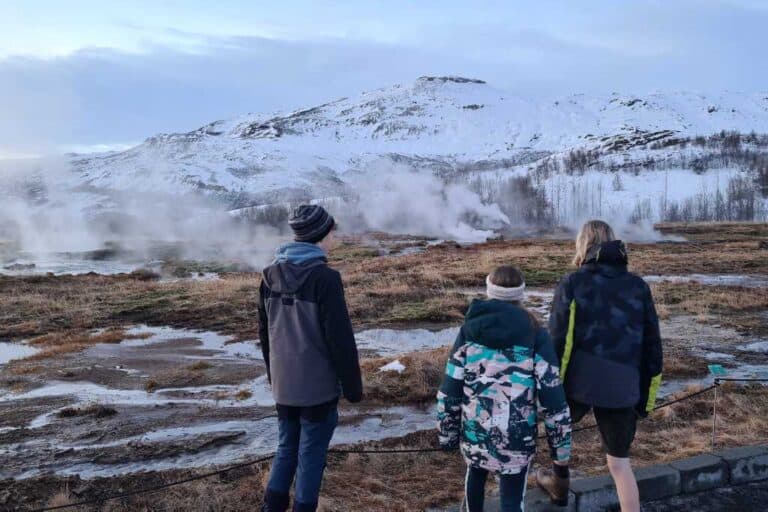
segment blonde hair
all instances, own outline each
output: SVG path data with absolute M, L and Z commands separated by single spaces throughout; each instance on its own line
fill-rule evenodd
M 607 242 L 612 241 L 616 239 L 613 229 L 606 222 L 599 220 L 590 220 L 582 226 L 576 238 L 576 252 L 573 261 L 574 266 L 580 267 L 584 262 L 590 249 L 594 246 Z

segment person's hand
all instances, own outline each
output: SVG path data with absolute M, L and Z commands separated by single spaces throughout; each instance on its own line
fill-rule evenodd
M 356 393 L 348 395 L 345 396 L 348 402 L 353 403 L 358 403 L 362 401 L 363 397 L 363 393 L 361 391 L 360 393 Z
M 458 439 L 456 439 L 449 442 L 444 443 L 440 443 L 440 448 L 442 451 L 449 452 L 455 451 L 459 449 L 460 444 Z

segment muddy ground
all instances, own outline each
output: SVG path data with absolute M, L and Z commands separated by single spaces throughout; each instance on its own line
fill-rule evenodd
M 276 421 L 256 335 L 255 306 L 259 275 L 245 272 L 220 273 L 203 279 L 163 278 L 144 272 L 120 275 L 0 276 L 0 341 L 27 346 L 35 352 L 0 365 L 0 480 L 0 510 L 19 510 L 49 504 L 59 504 L 168 480 L 270 453 L 275 445 Z M 378 236 L 350 239 L 332 255 L 333 264 L 342 270 L 360 346 L 368 394 L 361 406 L 342 405 L 342 419 L 334 443 L 352 446 L 434 446 L 432 398 L 441 377 L 445 354 L 470 299 L 482 292 L 483 277 L 495 264 L 514 263 L 525 269 L 531 289 L 526 305 L 546 320 L 553 286 L 567 270 L 573 243 L 559 240 L 509 240 L 464 247 L 451 243 Z M 632 270 L 648 276 L 659 305 L 666 354 L 664 394 L 670 396 L 710 382 L 708 364 L 721 364 L 733 375 L 760 376 L 768 372 L 768 251 L 763 248 L 767 231 L 762 225 L 734 226 L 664 226 L 666 232 L 691 236 L 693 241 L 630 245 Z M 423 456 L 333 455 L 321 502 L 325 510 L 417 510 L 452 502 L 460 496 L 462 464 L 454 453 Z M 266 464 L 143 498 L 134 498 L 80 510 L 253 510 L 260 496 Z M 710 405 L 703 397 L 690 407 L 670 409 L 642 427 L 637 453 L 640 464 L 705 451 Z M 732 425 L 724 421 L 721 442 L 730 446 L 757 441 L 760 435 L 744 429 L 768 427 L 768 402 L 760 389 L 732 388 Z M 600 458 L 586 452 L 576 457 L 577 475 L 604 472 Z M 576 436 L 576 448 L 593 446 L 598 454 L 594 433 L 584 432 Z M 399 361 L 403 371 L 380 371 L 385 365 Z M 669 438 L 669 449 L 665 449 L 654 437 Z M 753 412 L 760 422 L 745 422 Z

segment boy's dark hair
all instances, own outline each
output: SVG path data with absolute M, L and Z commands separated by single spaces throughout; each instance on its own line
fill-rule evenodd
M 490 273 L 490 280 L 494 285 L 509 288 L 516 288 L 524 284 L 525 280 L 523 272 L 517 267 L 510 265 L 504 265 L 496 268 Z M 540 327 L 540 322 L 530 311 L 521 304 L 518 305 L 527 312 L 534 328 L 536 329 Z
M 500 266 L 493 270 L 490 275 L 490 279 L 493 284 L 499 286 L 506 288 L 516 288 L 520 286 L 525 282 L 523 273 L 516 266 L 506 265 L 504 266 Z

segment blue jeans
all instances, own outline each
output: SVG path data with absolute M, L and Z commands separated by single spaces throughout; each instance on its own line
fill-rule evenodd
M 305 418 L 279 419 L 279 444 L 272 466 L 266 494 L 266 510 L 270 512 L 283 512 L 287 509 L 289 492 L 295 476 L 295 501 L 294 510 L 302 512 L 307 511 L 312 512 L 316 510 L 329 445 L 338 421 L 338 412 L 335 406 L 329 410 L 326 418 L 321 421 L 311 421 Z
M 499 485 L 501 506 L 499 510 L 503 512 L 520 512 L 526 491 L 528 467 L 519 473 L 513 475 L 499 474 Z M 486 482 L 489 472 L 483 469 L 468 466 L 465 489 L 467 508 L 469 512 L 482 512 L 484 508 L 485 490 Z

